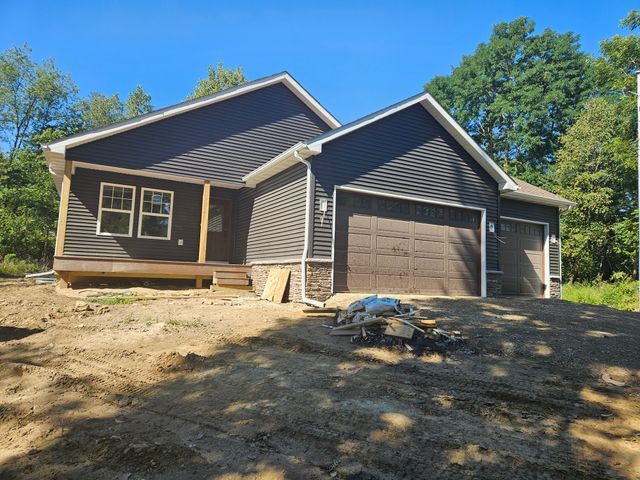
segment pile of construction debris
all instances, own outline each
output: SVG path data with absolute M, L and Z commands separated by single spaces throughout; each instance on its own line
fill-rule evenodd
M 305 314 L 335 314 L 335 325 L 322 324 L 330 330 L 328 335 L 337 336 L 350 336 L 351 343 L 369 346 L 383 347 L 402 350 L 407 350 L 417 355 L 434 352 L 444 354 L 453 351 L 462 351 L 466 353 L 473 353 L 459 331 L 446 331 L 437 327 L 436 321 L 427 317 L 424 311 L 420 310 L 409 304 L 401 304 L 398 299 L 390 298 L 382 298 L 374 295 L 353 302 L 344 310 L 334 309 L 306 309 Z

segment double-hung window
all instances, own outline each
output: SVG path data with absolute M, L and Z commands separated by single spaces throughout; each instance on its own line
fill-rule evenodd
M 173 192 L 169 191 L 143 188 L 142 189 L 140 208 L 140 217 L 138 227 L 138 237 L 142 238 L 159 239 L 169 240 L 171 235 L 171 227 L 173 200 Z
M 135 187 L 124 185 L 105 183 L 101 183 L 97 228 L 97 234 L 102 235 L 132 237 Z

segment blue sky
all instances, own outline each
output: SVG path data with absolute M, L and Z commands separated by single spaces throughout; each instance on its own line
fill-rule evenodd
M 287 69 L 326 107 L 344 123 L 419 92 L 427 81 L 435 75 L 448 73 L 464 54 L 471 53 L 479 42 L 487 40 L 493 24 L 526 15 L 535 20 L 539 29 L 548 27 L 561 32 L 572 31 L 580 34 L 584 51 L 597 54 L 599 41 L 622 31 L 618 21 L 639 4 L 631 1 L 560 0 L 466 1 L 327 1 L 308 4 L 300 1 L 134 1 L 59 1 L 0 0 L 0 49 L 25 43 L 32 46 L 35 59 L 53 58 L 61 69 L 71 74 L 83 96 L 94 90 L 108 94 L 119 92 L 123 97 L 138 84 L 152 94 L 154 106 L 158 108 L 184 100 L 199 78 L 205 76 L 207 65 L 222 61 L 228 66 L 242 66 L 250 80 Z

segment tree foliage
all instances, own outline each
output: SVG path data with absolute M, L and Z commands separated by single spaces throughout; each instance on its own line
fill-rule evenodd
M 592 90 L 589 57 L 579 50 L 578 36 L 572 33 L 560 34 L 548 29 L 534 35 L 535 23 L 527 18 L 519 18 L 511 22 L 505 22 L 495 25 L 488 43 L 481 43 L 472 55 L 465 56 L 450 75 L 436 77 L 424 86 L 475 139 L 481 146 L 509 172 L 531 180 L 545 172 L 554 161 L 560 137 L 574 119 L 581 105 Z
M 573 200 L 578 204 L 562 216 L 564 273 L 571 280 L 592 280 L 598 278 L 608 278 L 615 272 L 633 273 L 637 251 L 637 224 L 635 220 L 636 186 L 634 141 L 619 135 L 624 120 L 619 117 L 617 106 L 603 97 L 589 100 L 575 122 L 562 138 L 555 173 L 561 194 Z
M 208 73 L 207 77 L 198 81 L 192 93 L 187 98 L 191 99 L 212 94 L 228 88 L 246 83 L 247 81 L 242 68 L 238 67 L 234 69 L 227 68 L 219 61 L 215 68 L 210 65 L 208 68 Z
M 66 130 L 75 120 L 71 106 L 75 100 L 77 88 L 68 75 L 61 73 L 52 61 L 48 60 L 38 64 L 31 59 L 31 50 L 27 45 L 20 47 L 13 47 L 0 54 L 0 141 L 8 143 L 9 159 L 30 140 L 31 136 L 48 128 Z
M 124 104 L 124 117 L 127 119 L 148 113 L 154 109 L 151 103 L 151 95 L 145 92 L 140 85 L 137 85 L 135 89 L 128 96 Z
M 105 126 L 150 112 L 153 108 L 151 104 L 151 96 L 146 93 L 139 84 L 128 96 L 124 103 L 121 101 L 118 92 L 108 97 L 100 93 L 92 92 L 87 99 L 81 101 L 77 107 L 80 113 L 83 129 L 91 129 Z

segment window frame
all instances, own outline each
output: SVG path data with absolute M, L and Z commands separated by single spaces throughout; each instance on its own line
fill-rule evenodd
M 142 187 L 141 189 L 139 210 L 138 225 L 138 232 L 137 237 L 142 239 L 165 240 L 171 240 L 173 211 L 175 192 L 161 189 Z M 145 191 L 167 193 L 171 195 L 170 210 L 170 214 L 157 213 L 143 212 L 144 196 Z M 168 218 L 168 228 L 166 237 L 151 236 L 142 234 L 143 215 L 153 216 L 157 217 Z
M 99 204 L 96 229 L 96 235 L 100 236 L 117 237 L 133 237 L 133 225 L 135 213 L 136 186 L 132 185 L 120 184 L 108 182 L 100 182 Z M 131 209 L 129 210 L 108 208 L 109 207 L 103 207 L 103 195 L 105 186 L 118 187 L 132 189 Z M 103 211 L 122 213 L 128 213 L 130 214 L 128 234 L 103 232 L 100 231 L 102 214 Z

